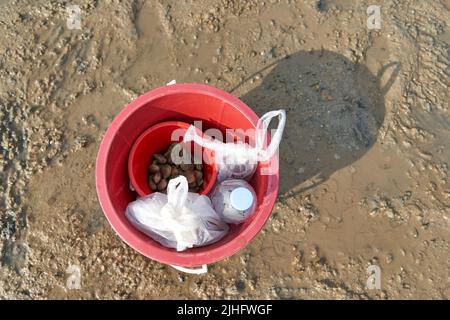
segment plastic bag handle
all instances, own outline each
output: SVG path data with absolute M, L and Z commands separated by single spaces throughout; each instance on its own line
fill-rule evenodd
M 275 153 L 279 146 L 285 126 L 286 120 L 286 114 L 285 110 L 281 109 L 280 110 L 272 111 L 268 112 L 261 117 L 258 121 L 256 128 L 255 146 L 258 151 L 258 156 L 260 161 L 265 161 L 271 158 Z M 271 121 L 274 117 L 278 117 L 278 126 L 275 132 L 271 138 L 271 141 L 267 148 L 263 149 L 266 141 L 267 135 L 267 130 Z
M 177 243 L 177 249 L 178 251 L 178 246 L 183 240 L 183 232 L 188 228 L 189 230 L 189 224 L 186 224 L 186 221 L 180 221 L 180 216 L 182 216 L 184 211 L 185 204 L 187 200 L 188 192 L 188 183 L 186 177 L 182 176 L 178 177 L 170 180 L 167 187 L 167 204 L 161 208 L 161 216 L 164 220 L 164 222 L 167 226 L 168 229 L 172 231 Z
M 184 207 L 186 200 L 187 200 L 188 190 L 189 189 L 187 180 L 185 176 L 180 176 L 170 180 L 167 187 L 167 191 L 168 203 L 172 205 L 175 208 L 180 208 Z
M 207 264 L 203 265 L 200 268 L 196 269 L 183 267 L 174 265 L 170 265 L 170 266 L 179 271 L 190 274 L 198 274 L 196 275 L 207 273 L 208 271 Z
M 217 151 L 219 145 L 217 140 L 212 141 L 199 135 L 197 131 L 198 129 L 193 125 L 191 125 L 187 130 L 184 135 L 183 140 L 184 142 L 188 142 L 192 141 L 201 146 L 212 150 Z
M 272 111 L 266 113 L 259 119 L 256 126 L 255 149 L 258 154 L 258 160 L 265 161 L 269 159 L 274 155 L 280 144 L 286 121 L 286 114 L 285 110 L 281 109 L 280 110 Z M 212 141 L 199 135 L 196 130 L 195 126 L 191 125 L 187 130 L 184 136 L 184 142 L 188 142 L 193 141 L 201 146 L 218 152 L 222 151 L 222 146 L 223 144 L 216 140 Z M 268 127 L 271 121 L 274 117 L 278 117 L 279 121 L 278 126 L 274 134 L 271 138 L 271 141 L 265 150 L 264 147 L 266 140 Z

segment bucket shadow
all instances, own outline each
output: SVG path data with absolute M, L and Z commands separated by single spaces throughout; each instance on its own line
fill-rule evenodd
M 280 148 L 280 193 L 282 198 L 303 192 L 325 181 L 336 171 L 351 164 L 363 156 L 375 143 L 385 116 L 384 96 L 397 77 L 400 67 L 398 62 L 391 63 L 381 68 L 377 75 L 373 75 L 364 65 L 356 64 L 339 54 L 324 50 L 306 52 L 301 51 L 280 60 L 269 74 L 265 77 L 260 85 L 240 98 L 254 109 L 259 116 L 270 110 L 284 108 L 287 113 L 287 122 Z M 380 83 L 383 74 L 390 71 L 389 79 L 383 87 Z

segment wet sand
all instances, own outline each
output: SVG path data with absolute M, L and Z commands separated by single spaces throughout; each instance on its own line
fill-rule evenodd
M 0 297 L 27 299 L 66 298 L 138 298 L 339 299 L 450 299 L 450 186 L 447 173 L 450 158 L 449 75 L 450 1 L 381 1 L 381 30 L 368 30 L 366 10 L 371 1 L 324 0 L 292 1 L 168 1 L 124 1 L 112 5 L 107 1 L 80 0 L 81 30 L 68 29 L 66 7 L 57 1 L 0 1 Z M 132 98 L 170 81 L 207 83 L 237 95 L 260 115 L 271 109 L 286 108 L 288 121 L 280 152 L 280 194 L 272 214 L 261 233 L 240 253 L 210 266 L 208 274 L 200 276 L 187 275 L 139 255 L 121 241 L 108 224 L 97 201 L 95 189 L 95 160 L 99 144 L 110 122 Z M 381 268 L 381 289 L 366 289 L 370 264 Z M 68 281 L 79 271 L 79 287 Z

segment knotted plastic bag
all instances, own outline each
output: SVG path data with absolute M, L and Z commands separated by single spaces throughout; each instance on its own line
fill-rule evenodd
M 127 206 L 126 212 L 126 216 L 131 223 L 139 230 L 165 246 L 170 248 L 174 248 L 178 251 L 182 251 L 189 248 L 210 244 L 219 240 L 228 232 L 228 226 L 219 216 L 212 207 L 210 199 L 206 196 L 188 192 L 188 182 L 184 176 L 180 176 L 169 181 L 167 189 L 167 195 L 162 193 L 156 192 L 132 202 Z
M 226 143 L 200 136 L 196 131 L 195 126 L 190 126 L 186 132 L 184 138 L 184 142 L 193 141 L 203 147 L 213 150 L 215 154 L 215 160 L 218 171 L 217 181 L 219 182 L 230 179 L 250 179 L 256 170 L 259 161 L 267 161 L 275 154 L 280 144 L 286 121 L 286 112 L 282 110 L 271 111 L 263 115 L 258 121 L 255 134 L 255 146 L 253 147 L 247 143 L 241 142 Z M 279 118 L 278 126 L 275 132 L 271 138 L 270 144 L 266 147 L 267 130 L 271 121 L 275 117 Z

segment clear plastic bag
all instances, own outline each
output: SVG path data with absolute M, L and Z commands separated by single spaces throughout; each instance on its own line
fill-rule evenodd
M 256 209 L 256 194 L 253 188 L 244 180 L 227 180 L 220 183 L 216 186 L 211 194 L 211 200 L 215 210 L 226 223 L 239 224 L 255 213 Z
M 170 248 L 174 248 L 178 251 L 182 251 L 189 248 L 210 244 L 219 240 L 226 234 L 229 228 L 227 224 L 221 220 L 220 216 L 213 209 L 210 199 L 206 196 L 188 192 L 188 182 L 184 176 L 180 176 L 169 181 L 167 189 L 167 195 L 157 192 L 151 194 L 145 197 L 140 198 L 130 203 L 127 207 L 126 212 L 126 216 L 131 223 L 139 230 L 165 246 Z
M 263 115 L 258 121 L 255 134 L 255 148 L 246 143 L 241 142 L 233 143 L 225 143 L 221 141 L 209 139 L 198 135 L 194 126 L 189 127 L 184 136 L 184 142 L 192 141 L 206 148 L 213 150 L 215 154 L 215 160 L 218 171 L 217 181 L 220 182 L 229 179 L 250 179 L 256 170 L 258 161 L 267 161 L 274 155 L 277 150 L 281 140 L 285 125 L 286 119 L 286 114 L 284 110 L 271 111 Z M 274 117 L 278 117 L 279 121 L 277 129 L 271 138 L 270 144 L 265 149 L 267 134 L 267 130 L 270 123 Z

